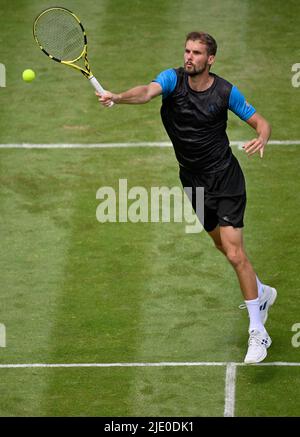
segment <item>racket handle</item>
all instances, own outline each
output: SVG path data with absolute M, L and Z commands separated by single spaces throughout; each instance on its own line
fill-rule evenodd
M 89 79 L 91 84 L 100 95 L 104 94 L 105 92 L 104 88 L 103 88 L 94 76 L 91 76 Z M 114 102 L 110 102 L 112 103 L 108 106 L 110 107 L 114 105 Z

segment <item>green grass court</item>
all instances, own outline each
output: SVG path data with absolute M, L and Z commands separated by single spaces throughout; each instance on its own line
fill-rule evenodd
M 242 299 L 233 270 L 204 233 L 185 234 L 185 223 L 99 223 L 96 219 L 97 191 L 100 186 L 118 187 L 118 179 L 127 178 L 129 187 L 180 186 L 174 153 L 171 147 L 144 147 L 45 149 L 7 148 L 8 144 L 83 144 L 150 142 L 168 141 L 160 120 L 160 97 L 144 106 L 117 106 L 111 109 L 101 108 L 88 81 L 72 70 L 50 61 L 36 48 L 32 35 L 32 20 L 42 9 L 53 5 L 46 1 L 0 0 L 0 62 L 6 66 L 6 88 L 0 88 L 0 288 L 1 292 L 0 323 L 6 327 L 6 347 L 0 347 L 0 416 L 223 416 L 225 406 L 226 366 L 89 367 L 4 367 L 9 364 L 136 363 L 242 363 L 246 351 L 248 318 L 246 312 L 238 309 Z M 299 1 L 225 1 L 133 0 L 63 1 L 59 4 L 76 12 L 86 28 L 89 41 L 89 58 L 93 72 L 103 86 L 117 92 L 138 84 L 149 83 L 161 70 L 182 65 L 184 35 L 193 29 L 202 29 L 214 35 L 219 44 L 217 60 L 212 70 L 238 86 L 248 99 L 273 125 L 272 139 L 289 143 L 268 146 L 263 161 L 256 155 L 249 160 L 237 146 L 232 147 L 246 175 L 248 198 L 245 223 L 246 249 L 261 279 L 277 288 L 279 296 L 266 324 L 273 341 L 265 363 L 300 363 L 300 347 L 292 347 L 293 325 L 300 322 L 299 239 L 300 89 L 292 86 L 292 65 L 300 61 Z M 234 416 L 300 416 L 300 367 L 263 365 L 236 366 Z M 256 133 L 231 113 L 228 131 L 230 141 L 250 140 Z M 30 85 L 21 80 L 24 68 L 34 68 L 38 77 Z

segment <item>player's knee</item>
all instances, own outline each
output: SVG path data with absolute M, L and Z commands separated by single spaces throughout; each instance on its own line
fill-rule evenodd
M 236 248 L 229 248 L 226 252 L 226 256 L 228 260 L 233 266 L 237 268 L 242 266 L 246 261 L 246 256 L 242 249 Z

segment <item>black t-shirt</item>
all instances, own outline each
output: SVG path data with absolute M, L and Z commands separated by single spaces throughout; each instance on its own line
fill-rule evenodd
M 177 69 L 167 70 L 166 73 L 172 72 L 174 85 L 172 90 L 162 99 L 161 115 L 162 121 L 173 145 L 177 159 L 180 165 L 192 171 L 203 171 L 212 172 L 220 170 L 229 165 L 232 153 L 226 132 L 229 103 L 231 93 L 234 87 L 235 91 L 233 98 L 235 106 L 240 105 L 236 112 L 243 119 L 249 118 L 256 110 L 247 103 L 237 89 L 229 82 L 213 73 L 214 82 L 207 90 L 199 92 L 192 90 L 188 82 L 188 76 L 182 67 Z M 158 75 L 156 82 L 161 83 Z

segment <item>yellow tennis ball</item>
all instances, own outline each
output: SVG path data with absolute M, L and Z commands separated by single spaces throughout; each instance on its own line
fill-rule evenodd
M 35 72 L 31 69 L 27 69 L 23 71 L 22 76 L 23 80 L 26 82 L 30 82 L 34 80 L 35 78 Z

